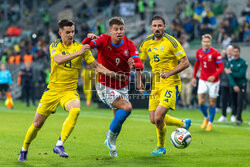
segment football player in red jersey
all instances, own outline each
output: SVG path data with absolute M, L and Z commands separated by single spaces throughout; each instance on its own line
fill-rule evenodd
M 196 75 L 198 71 L 198 70 L 200 66 L 200 77 L 198 87 L 198 99 L 199 107 L 204 116 L 204 120 L 201 126 L 202 130 L 206 128 L 207 132 L 212 130 L 212 125 L 216 111 L 216 97 L 218 96 L 219 88 L 219 77 L 220 73 L 224 70 L 224 67 L 222 61 L 222 57 L 220 53 L 215 49 L 211 47 L 212 42 L 212 38 L 210 34 L 206 34 L 202 36 L 202 48 L 198 49 L 196 53 L 196 61 L 194 67 L 194 73 L 192 81 L 192 85 L 196 87 Z M 206 93 L 208 93 L 209 97 L 209 117 L 207 111 L 207 106 L 205 105 L 206 97 Z
M 89 44 L 91 49 L 97 48 L 98 52 L 98 62 L 108 69 L 117 72 L 121 72 L 128 76 L 130 72 L 130 68 L 133 67 L 136 69 L 137 79 L 137 89 L 143 94 L 144 86 L 141 81 L 141 70 L 143 70 L 143 66 L 141 62 L 139 57 L 138 52 L 133 42 L 128 39 L 124 34 L 125 30 L 124 20 L 120 17 L 114 17 L 109 20 L 109 29 L 110 35 L 103 34 L 98 37 L 94 34 L 88 34 L 87 38 L 82 41 L 83 44 Z M 120 82 L 113 79 L 100 74 L 98 82 L 96 86 L 97 93 L 101 100 L 111 108 L 113 109 L 114 117 L 112 121 L 108 133 L 107 131 L 106 139 L 104 144 L 108 147 L 111 157 L 116 157 L 118 156 L 116 148 L 116 139 L 121 129 L 123 123 L 130 114 L 132 109 L 132 106 L 128 98 L 128 81 Z

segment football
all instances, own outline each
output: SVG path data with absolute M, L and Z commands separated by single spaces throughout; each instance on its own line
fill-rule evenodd
M 189 131 L 183 128 L 179 128 L 175 130 L 172 133 L 170 138 L 171 142 L 175 147 L 179 149 L 183 149 L 187 147 L 191 142 L 191 135 Z

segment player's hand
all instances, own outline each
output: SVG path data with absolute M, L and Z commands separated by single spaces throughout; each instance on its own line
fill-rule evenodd
M 141 79 L 138 79 L 136 85 L 137 83 L 137 88 L 141 94 L 144 94 L 145 88 L 145 87 Z
M 111 72 L 109 76 L 112 78 L 113 78 L 120 81 L 127 81 L 128 80 L 128 76 L 124 75 L 126 74 L 121 74 L 113 72 Z
M 165 79 L 169 77 L 170 76 L 168 72 L 164 72 L 160 74 L 160 77 Z
M 230 74 L 231 73 L 231 69 L 229 68 L 225 68 L 224 70 L 226 74 Z
M 93 39 L 97 39 L 97 36 L 96 35 L 92 33 L 88 33 L 87 36 L 89 38 L 93 40 Z
M 214 76 L 210 76 L 209 78 L 208 76 L 208 82 L 212 82 L 216 79 L 215 78 Z
M 129 58 L 128 61 L 129 66 L 130 68 L 134 68 L 135 67 L 135 63 L 133 58 Z
M 196 87 L 197 86 L 196 79 L 197 78 L 192 78 L 192 86 Z
M 233 88 L 236 93 L 239 93 L 240 92 L 240 88 L 238 86 L 234 86 Z
M 79 52 L 79 55 L 83 55 L 85 52 L 90 50 L 90 46 L 87 44 L 85 44 L 85 46 L 84 44 Z

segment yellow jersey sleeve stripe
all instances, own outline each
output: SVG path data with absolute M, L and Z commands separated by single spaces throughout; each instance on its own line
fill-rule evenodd
M 164 34 L 164 38 L 165 37 L 171 42 L 174 47 L 174 48 L 178 47 L 178 45 L 174 39 L 168 35 L 166 34 Z
M 60 42 L 62 40 L 58 39 L 56 40 L 52 43 L 51 44 L 51 48 L 57 47 L 57 46 Z

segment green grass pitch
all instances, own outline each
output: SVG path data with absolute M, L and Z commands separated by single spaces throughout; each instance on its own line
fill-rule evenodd
M 121 167 L 126 166 L 131 167 L 135 166 L 170 167 L 186 166 L 209 167 L 230 166 L 235 167 L 248 166 L 250 161 L 250 125 L 247 123 L 250 122 L 250 115 L 249 108 L 243 112 L 244 123 L 240 127 L 230 123 L 221 123 L 215 122 L 213 132 L 207 132 L 199 128 L 202 121 L 202 114 L 197 110 L 183 110 L 169 111 L 170 115 L 183 119 L 188 118 L 192 118 L 192 125 L 190 129 L 192 137 L 192 142 L 186 149 L 180 150 L 175 148 L 171 143 L 169 138 L 171 133 L 177 127 L 167 127 L 166 143 L 167 153 L 162 156 L 151 156 L 150 154 L 156 146 L 156 137 L 155 126 L 150 123 L 148 113 L 146 109 L 134 109 L 132 113 L 125 123 L 117 141 L 117 145 L 119 157 L 114 159 L 110 158 L 108 151 L 104 144 L 105 136 L 112 118 L 112 112 L 108 109 L 100 109 L 95 105 L 90 107 L 82 106 L 82 110 L 75 128 L 68 140 L 64 145 L 66 151 L 70 157 L 66 159 L 60 157 L 56 154 L 54 154 L 52 150 L 60 134 L 61 128 L 64 121 L 68 114 L 59 107 L 56 114 L 52 114 L 48 119 L 43 127 L 39 132 L 37 137 L 31 144 L 28 155 L 28 161 L 24 162 L 17 162 L 19 152 L 26 132 L 34 117 L 35 111 L 35 107 L 26 108 L 25 104 L 15 101 L 14 110 L 6 109 L 2 102 L 0 104 L 0 166 L 25 166 L 29 167 L 38 166 L 79 166 L 108 167 L 117 166 Z M 221 114 L 217 112 L 215 120 L 217 120 Z

